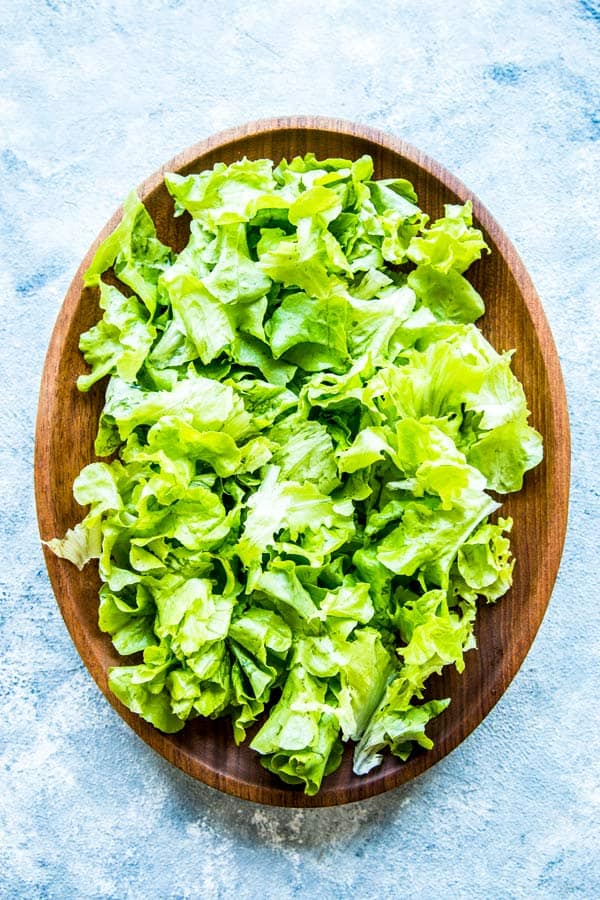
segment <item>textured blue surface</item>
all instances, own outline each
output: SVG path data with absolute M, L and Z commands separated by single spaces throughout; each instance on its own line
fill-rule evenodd
M 3 562 L 0 572 L 0 897 L 55 898 L 398 898 L 594 898 L 600 896 L 600 767 L 598 567 L 598 326 L 600 5 L 592 0 L 460 0 L 374 3 L 352 2 L 103 2 L 0 0 L 0 367 L 0 498 Z M 493 712 L 460 748 L 413 784 L 365 803 L 330 810 L 284 811 L 242 803 L 195 783 L 154 754 L 116 716 L 88 676 L 66 632 L 46 577 L 37 535 L 31 483 L 34 417 L 43 358 L 60 302 L 84 250 L 127 191 L 176 152 L 216 130 L 258 117 L 296 113 L 335 115 L 374 125 L 412 142 L 459 176 L 489 207 L 515 243 L 538 288 L 558 346 L 570 400 L 574 454 L 571 521 L 562 567 L 546 619 L 519 675 Z

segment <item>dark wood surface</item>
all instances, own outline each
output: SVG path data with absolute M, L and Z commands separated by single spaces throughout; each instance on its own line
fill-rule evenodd
M 123 707 L 107 689 L 107 668 L 123 662 L 97 624 L 98 567 L 91 563 L 81 572 L 43 547 L 50 579 L 67 627 L 86 666 L 112 705 L 144 741 L 188 774 L 216 788 L 252 801 L 287 806 L 327 806 L 363 799 L 395 787 L 417 776 L 455 748 L 483 719 L 508 686 L 523 661 L 542 620 L 558 570 L 567 521 L 570 456 L 569 429 L 564 388 L 555 346 L 536 291 L 517 253 L 492 216 L 462 184 L 439 165 L 404 142 L 369 128 L 334 119 L 299 117 L 261 121 L 217 135 L 181 153 L 143 183 L 138 191 L 156 223 L 160 239 L 179 251 L 186 242 L 187 218 L 173 219 L 173 203 L 163 185 L 163 172 L 197 173 L 219 161 L 230 163 L 242 157 L 280 159 L 313 150 L 316 155 L 355 158 L 366 152 L 374 158 L 375 177 L 401 176 L 413 181 L 422 208 L 433 217 L 442 215 L 444 203 L 473 199 L 475 222 L 482 228 L 493 253 L 471 267 L 468 276 L 483 296 L 488 310 L 479 325 L 497 350 L 517 348 L 512 367 L 523 382 L 532 414 L 531 422 L 544 436 L 544 463 L 526 476 L 524 491 L 507 499 L 500 513 L 513 516 L 512 548 L 517 559 L 513 589 L 496 605 L 481 607 L 476 627 L 478 650 L 467 653 L 463 676 L 450 669 L 432 680 L 431 695 L 452 697 L 451 706 L 427 728 L 436 745 L 432 751 L 417 753 L 405 764 L 389 756 L 381 767 L 360 778 L 352 774 L 352 745 L 347 745 L 341 769 L 325 779 L 320 794 L 311 798 L 281 783 L 261 767 L 256 753 L 233 743 L 229 721 L 193 721 L 179 735 L 165 736 Z M 93 445 L 104 388 L 99 384 L 88 394 L 78 393 L 74 379 L 85 367 L 78 350 L 79 334 L 99 319 L 98 289 L 83 288 L 82 277 L 98 244 L 120 220 L 119 210 L 105 227 L 82 262 L 67 293 L 51 339 L 41 385 L 36 432 L 35 483 L 40 534 L 43 539 L 59 536 L 81 519 L 82 511 L 72 497 L 72 482 L 82 467 L 94 459 Z

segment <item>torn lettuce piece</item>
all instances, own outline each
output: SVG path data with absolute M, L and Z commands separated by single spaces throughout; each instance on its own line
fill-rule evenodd
M 250 743 L 250 747 L 261 754 L 261 764 L 287 784 L 303 785 L 306 794 L 312 796 L 319 791 L 323 777 L 338 768 L 342 754 L 342 744 L 339 738 L 339 723 L 334 713 L 330 711 L 326 699 L 328 689 L 327 683 L 308 674 L 300 665 L 289 672 L 280 700 L 271 711 L 266 722 Z
M 297 415 L 289 415 L 269 430 L 268 439 L 273 442 L 275 448 L 273 453 L 272 462 L 279 467 L 283 479 L 303 483 L 308 481 L 314 484 L 322 494 L 329 494 L 340 484 L 333 454 L 333 444 L 330 434 L 325 426 L 315 421 L 307 421 Z
M 183 659 L 192 655 L 203 649 L 208 644 L 222 640 L 227 636 L 235 601 L 234 597 L 214 594 L 211 580 L 204 578 L 179 579 L 175 576 L 164 578 L 160 591 L 155 593 L 157 612 L 155 631 L 158 638 L 163 639 L 168 638 L 172 651 L 178 658 Z
M 433 342 L 422 351 L 411 349 L 403 352 L 398 361 L 401 365 L 384 365 L 370 380 L 365 393 L 365 401 L 373 404 L 391 422 L 406 418 L 461 416 L 462 406 L 483 381 L 488 362 L 481 360 L 479 342 L 470 334 L 458 343 L 442 339 Z
M 101 549 L 101 526 L 99 516 L 88 516 L 67 531 L 63 538 L 53 538 L 44 542 L 55 555 L 71 562 L 80 570 L 91 560 L 100 558 Z
M 463 276 L 453 269 L 443 272 L 430 265 L 424 264 L 419 266 L 408 275 L 407 283 L 421 301 L 433 314 L 438 321 L 449 321 L 459 323 L 472 323 L 486 311 L 481 296 Z
M 89 267 L 84 275 L 84 285 L 93 286 L 100 284 L 100 277 L 104 272 L 112 267 L 120 281 L 130 287 L 141 299 L 151 316 L 155 314 L 158 298 L 158 282 L 161 275 L 169 266 L 173 258 L 172 251 L 158 240 L 153 220 L 139 199 L 136 192 L 132 191 L 123 203 L 123 215 L 121 221 L 114 231 L 100 244 Z
M 135 297 L 126 297 L 116 288 L 100 282 L 100 306 L 105 312 L 99 323 L 80 336 L 79 348 L 92 371 L 87 375 L 81 375 L 77 380 L 77 386 L 82 391 L 87 391 L 99 380 L 109 374 L 116 374 L 126 381 L 133 382 L 146 358 L 156 336 L 156 328 L 149 322 L 147 310 Z
M 199 356 L 205 366 L 231 345 L 236 335 L 231 313 L 223 302 L 212 294 L 201 280 L 190 273 L 172 271 L 164 274 L 163 281 L 175 318 L 182 325 L 183 333 L 194 346 Z
M 272 604 L 279 615 L 293 628 L 296 633 L 309 629 L 320 620 L 320 613 L 311 596 L 299 580 L 296 571 L 296 565 L 290 560 L 275 559 L 266 569 L 255 576 L 252 580 L 252 587 L 257 592 L 258 602 L 263 605 Z
M 266 379 L 270 386 L 277 385 L 286 385 L 293 377 L 296 372 L 297 367 L 280 359 L 276 360 L 272 357 L 270 350 L 264 340 L 258 339 L 247 334 L 237 336 L 230 348 L 231 357 L 239 366 L 257 368 Z
M 256 607 L 251 607 L 234 620 L 229 629 L 228 636 L 249 652 L 263 664 L 267 664 L 268 660 L 285 660 L 292 643 L 292 631 L 282 618 L 272 611 Z
M 345 298 L 329 297 L 323 299 L 313 298 L 303 293 L 296 293 L 287 297 L 274 313 L 267 328 L 267 332 L 272 353 L 275 359 L 284 356 L 285 360 L 294 364 L 309 372 L 320 371 L 326 369 L 343 367 L 349 358 L 346 335 L 346 324 L 348 313 L 348 306 Z
M 279 470 L 277 466 L 269 466 L 261 484 L 247 502 L 248 511 L 242 535 L 236 547 L 237 554 L 246 567 L 260 563 L 263 553 L 275 545 L 278 534 L 286 528 L 292 543 L 301 535 L 301 541 L 308 551 L 318 552 L 321 546 L 321 558 L 340 547 L 353 536 L 355 530 L 352 501 L 344 500 L 338 501 L 322 493 L 311 482 L 301 483 L 278 480 Z
M 128 667 L 123 666 L 113 668 L 109 674 L 108 683 L 112 692 L 130 711 L 135 713 L 161 731 L 168 734 L 175 733 L 182 730 L 185 724 L 185 719 L 180 717 L 173 712 L 169 692 L 164 688 L 158 692 L 152 691 L 152 685 L 144 680 L 138 680 L 140 667 L 134 666 Z
M 212 295 L 223 303 L 246 303 L 260 299 L 269 291 L 271 280 L 250 257 L 247 243 L 246 230 L 242 223 L 222 226 L 219 230 L 215 249 L 217 257 L 216 265 L 203 280 L 204 285 Z
M 398 653 L 403 662 L 401 674 L 413 688 L 416 695 L 420 697 L 425 681 L 434 673 L 440 673 L 444 666 L 454 665 L 460 674 L 464 669 L 463 653 L 475 646 L 473 637 L 474 605 L 465 603 L 459 611 L 449 608 L 447 590 L 430 590 L 419 596 L 410 597 L 396 612 L 395 620 L 401 640 L 406 644 L 398 648 Z
M 102 411 L 100 429 L 112 427 L 117 430 L 119 442 L 124 441 L 138 426 L 152 426 L 165 416 L 183 416 L 195 427 L 202 430 L 223 430 L 236 440 L 249 431 L 251 418 L 244 408 L 243 402 L 230 387 L 211 379 L 196 375 L 195 370 L 191 370 L 169 390 L 147 391 L 137 385 L 131 385 L 117 378 L 112 378 L 107 388 L 105 404 Z
M 485 597 L 488 602 L 494 602 L 507 592 L 512 583 L 512 577 L 515 561 L 511 554 L 509 538 L 503 535 L 512 529 L 512 519 L 499 518 L 496 524 L 488 523 L 480 526 L 468 540 L 460 547 L 452 577 L 454 590 L 462 597 L 474 602 L 478 595 Z
M 429 228 L 425 227 L 422 231 L 422 236 L 415 236 L 411 241 L 407 251 L 408 259 L 417 264 L 426 264 L 443 273 L 448 273 L 451 269 L 461 274 L 475 261 L 481 257 L 482 250 L 489 250 L 480 230 L 472 227 L 472 201 L 467 201 L 464 206 L 445 204 L 445 216 L 435 221 Z
M 449 704 L 450 700 L 433 700 L 419 706 L 410 706 L 410 694 L 411 688 L 399 675 L 389 684 L 378 707 L 372 716 L 354 751 L 353 772 L 358 775 L 364 775 L 383 761 L 382 751 L 387 748 L 404 762 L 410 755 L 415 745 L 427 750 L 433 748 L 433 741 L 427 736 L 425 729 L 428 723 L 443 712 Z
M 212 170 L 186 176 L 170 173 L 165 174 L 165 186 L 176 202 L 175 215 L 187 211 L 195 218 L 215 229 L 219 227 L 250 220 L 264 200 L 265 196 L 269 198 L 267 202 L 273 206 L 282 202 L 274 192 L 275 184 L 272 172 L 274 164 L 269 160 L 249 160 L 245 158 L 228 166 L 223 163 L 216 163 Z
M 159 646 L 152 646 L 144 649 L 144 662 L 138 665 L 113 667 L 109 670 L 108 683 L 111 690 L 120 701 L 131 711 L 137 714 L 160 730 L 166 733 L 176 733 L 184 727 L 185 721 L 173 712 L 169 693 L 166 687 L 168 672 L 178 664 L 167 647 Z
M 270 698 L 272 689 L 281 683 L 287 670 L 287 659 L 292 643 L 292 631 L 281 616 L 270 610 L 252 606 L 232 622 L 228 636 L 228 642 L 235 661 L 232 675 L 234 695 L 234 710 L 232 719 L 235 739 L 238 744 L 245 739 L 247 727 L 254 723 Z
M 517 491 L 522 488 L 525 473 L 538 465 L 543 459 L 543 445 L 541 435 L 527 423 L 523 417 L 506 423 L 483 433 L 471 446 L 467 453 L 469 463 L 481 471 L 486 478 L 488 488 L 502 493 Z
M 402 503 L 400 523 L 380 541 L 377 552 L 377 559 L 397 575 L 411 576 L 421 570 L 423 578 L 430 584 L 447 588 L 450 569 L 460 547 L 480 522 L 501 506 L 482 491 L 474 491 L 465 497 L 461 504 L 456 504 L 446 511 L 440 501 L 416 500 L 407 500 Z
M 370 584 L 363 582 L 357 582 L 354 577 L 346 575 L 343 579 L 342 584 L 337 587 L 328 589 L 320 603 L 320 608 L 327 618 L 329 627 L 338 630 L 338 624 L 345 622 L 367 624 L 372 618 L 374 614 L 374 608 L 370 593 Z M 334 626 L 331 620 L 335 622 Z
M 389 349 L 392 339 L 399 328 L 412 312 L 415 302 L 415 294 L 408 285 L 398 287 L 389 287 L 378 296 L 370 299 L 361 299 L 354 296 L 349 301 L 348 350 L 352 358 L 357 360 L 368 352 L 374 361 L 386 360 L 395 354 Z
M 108 585 L 103 584 L 99 593 L 100 602 L 98 616 L 99 629 L 111 635 L 114 646 L 121 655 L 128 655 L 142 651 L 147 647 L 158 643 L 154 630 L 156 607 L 149 590 L 143 584 L 138 584 L 132 589 L 127 589 L 120 594 L 111 591 Z
M 374 711 L 380 702 L 387 683 L 395 667 L 390 654 L 384 645 L 378 631 L 372 628 L 359 628 L 354 633 L 354 639 L 346 644 L 344 660 L 339 672 L 339 690 L 334 682 L 332 689 L 336 697 L 338 706 L 336 712 L 344 740 L 358 740 L 362 734 Z

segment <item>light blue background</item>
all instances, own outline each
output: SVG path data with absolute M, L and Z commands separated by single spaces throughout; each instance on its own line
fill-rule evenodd
M 599 851 L 600 801 L 598 567 L 598 389 L 600 4 L 595 0 L 516 0 L 372 2 L 114 2 L 0 0 L 0 406 L 0 528 L 2 532 L 0 698 L 0 896 L 36 898 L 362 898 L 555 898 L 600 896 Z M 300 113 L 339 116 L 370 124 L 411 141 L 459 176 L 487 205 L 514 241 L 539 291 L 557 342 L 570 400 L 574 453 L 571 522 L 561 570 L 547 617 L 520 674 L 491 715 L 460 748 L 413 784 L 368 802 L 331 810 L 286 811 L 247 804 L 195 783 L 155 755 L 116 716 L 88 676 L 66 632 L 46 577 L 37 535 L 32 489 L 33 431 L 39 379 L 51 330 L 65 290 L 86 248 L 128 190 L 176 152 L 222 128 L 265 116 Z

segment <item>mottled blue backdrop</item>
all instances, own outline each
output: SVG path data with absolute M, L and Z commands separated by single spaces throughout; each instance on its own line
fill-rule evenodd
M 597 898 L 600 894 L 598 525 L 598 389 L 600 4 L 595 0 L 426 0 L 382 3 L 335 0 L 180 2 L 0 0 L 0 453 L 0 521 L 3 561 L 0 571 L 0 897 L 63 898 L 369 898 Z M 260 117 L 297 113 L 332 115 L 368 123 L 411 141 L 459 176 L 487 205 L 514 241 L 540 293 L 557 342 L 571 403 L 574 455 L 571 523 L 559 579 L 542 629 L 520 673 L 491 715 L 460 748 L 413 784 L 368 802 L 331 810 L 284 811 L 247 804 L 195 783 L 149 750 L 112 711 L 86 672 L 65 630 L 47 579 L 38 540 L 32 490 L 33 430 L 39 380 L 50 333 L 65 290 L 85 250 L 127 191 L 177 151 L 222 128 Z

